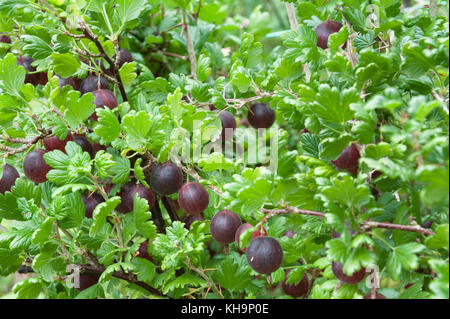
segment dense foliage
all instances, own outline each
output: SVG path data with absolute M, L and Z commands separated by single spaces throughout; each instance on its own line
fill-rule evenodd
M 1 0 L 0 5 L 0 151 L 0 277 L 23 271 L 29 275 L 12 287 L 16 298 L 449 298 L 449 140 L 448 132 L 449 42 L 448 1 L 408 1 L 408 7 L 399 0 L 291 0 L 287 2 L 243 0 L 90 0 Z

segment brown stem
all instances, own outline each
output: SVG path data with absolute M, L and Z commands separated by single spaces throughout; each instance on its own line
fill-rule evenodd
M 184 22 L 186 29 L 186 36 L 187 46 L 191 68 L 191 75 L 194 80 L 197 80 L 197 62 L 193 42 L 189 28 L 187 15 L 185 12 L 184 17 Z
M 152 216 L 157 227 L 159 233 L 166 233 L 165 228 L 165 224 L 161 211 L 158 198 L 157 198 L 153 207 L 151 210 Z
M 89 27 L 84 21 L 79 21 L 79 25 L 86 37 L 93 41 L 100 53 L 110 66 L 113 73 L 118 82 L 117 84 L 122 96 L 124 101 L 128 101 L 126 93 L 120 74 L 118 67 L 114 61 L 107 54 L 99 40 L 97 35 L 95 35 Z M 116 56 L 118 54 L 116 51 Z
M 175 209 L 172 204 L 170 200 L 166 196 L 162 196 L 161 199 L 161 200 L 169 215 L 173 222 L 174 221 L 178 221 L 179 219 Z
M 149 285 L 145 283 L 138 280 L 134 274 L 130 273 L 126 273 L 122 271 L 113 272 L 112 276 L 126 281 L 134 284 L 143 288 L 153 294 L 158 296 L 162 296 L 167 297 L 156 289 Z M 80 268 L 82 274 L 100 274 L 104 272 L 106 268 L 103 266 L 99 266 L 85 265 L 77 264 Z M 25 274 L 30 273 L 35 273 L 31 266 L 21 265 L 17 273 Z
M 46 131 L 39 135 L 29 140 L 25 139 L 17 138 L 12 138 L 6 137 L 5 140 L 9 142 L 16 143 L 24 143 L 24 145 L 18 148 L 15 148 L 4 145 L 0 145 L 0 150 L 5 151 L 4 156 L 7 157 L 11 155 L 25 151 L 29 148 L 34 144 L 36 144 L 39 140 L 45 138 L 48 134 L 49 136 L 50 132 Z
M 385 222 L 368 221 L 364 221 L 360 226 L 362 229 L 381 228 L 389 229 L 406 231 L 420 233 L 426 235 L 431 235 L 436 234 L 432 231 L 418 226 L 413 226 L 396 224 Z M 261 220 L 260 224 L 267 222 L 271 218 L 277 215 L 290 214 L 289 213 L 306 215 L 320 217 L 325 217 L 325 213 L 306 210 L 304 210 L 289 206 L 285 206 L 285 208 L 283 209 L 270 210 L 266 209 L 260 209 L 263 213 L 268 214 Z
M 188 60 L 188 57 L 179 55 L 174 53 L 168 52 L 162 52 L 163 54 L 164 55 L 177 58 L 184 60 Z

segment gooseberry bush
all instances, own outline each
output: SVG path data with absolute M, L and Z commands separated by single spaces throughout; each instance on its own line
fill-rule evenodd
M 201 298 L 416 299 L 449 298 L 449 171 L 448 106 L 449 44 L 448 1 L 348 0 L 233 1 L 229 0 L 123 0 L 110 1 L 38 0 L 1 0 L 0 5 L 0 277 L 16 273 L 27 274 L 11 288 L 15 298 Z

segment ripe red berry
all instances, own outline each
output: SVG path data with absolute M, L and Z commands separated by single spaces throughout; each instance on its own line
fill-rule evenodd
M 48 83 L 48 76 L 46 72 L 42 72 L 38 74 L 40 74 L 39 84 L 44 85 Z
M 359 157 L 360 158 L 361 157 L 359 152 L 357 148 L 353 143 L 352 145 L 344 149 L 340 156 L 334 161 L 335 160 L 330 161 L 339 169 L 343 169 L 347 170 L 350 174 L 357 174 Z
M 234 116 L 230 112 L 226 111 L 223 111 L 219 113 L 219 117 L 221 121 L 222 127 L 221 139 L 224 141 L 232 139 L 237 126 L 236 120 Z
M 133 62 L 134 60 L 131 54 L 128 50 L 124 49 L 120 49 L 120 55 L 119 64 L 119 68 L 121 68 L 122 67 L 124 63 L 128 62 L 129 63 Z M 113 61 L 115 61 L 116 57 L 114 54 Z
M 11 38 L 8 36 L 4 35 L 0 35 L 0 42 L 5 43 L 11 43 Z
M 343 266 L 341 263 L 337 262 L 333 262 L 332 265 L 332 270 L 337 279 L 338 279 L 343 282 L 349 284 L 355 284 L 360 282 L 364 279 L 366 272 L 365 268 L 361 268 L 360 270 L 355 272 L 351 275 L 346 275 L 343 271 Z
M 388 298 L 382 294 L 378 292 L 376 292 L 375 297 L 376 298 L 373 298 L 372 293 L 370 292 L 363 297 L 365 299 L 386 299 Z
M 12 187 L 15 183 L 16 179 L 20 177 L 20 176 L 16 168 L 9 164 L 5 164 L 2 169 L 2 171 L 0 181 L 0 194 L 4 194 L 6 192 L 10 191 Z
M 52 168 L 48 165 L 46 163 L 43 157 L 45 153 L 44 151 L 39 149 L 40 150 L 35 150 L 28 153 L 24 160 L 23 165 L 23 169 L 25 174 L 27 178 L 36 183 L 42 183 L 48 180 L 47 179 L 46 175 Z
M 238 246 L 239 248 L 240 246 L 240 236 L 248 229 L 252 228 L 253 226 L 249 223 L 244 223 L 238 228 L 235 234 L 235 240 Z M 265 236 L 267 233 L 265 229 L 261 226 L 259 226 L 257 231 L 252 232 L 251 238 L 253 241 L 253 239 L 261 236 Z M 246 250 L 246 247 L 242 249 L 245 253 Z
M 210 227 L 212 237 L 217 241 L 223 244 L 229 244 L 235 240 L 235 235 L 237 230 L 241 224 L 240 216 L 230 210 L 222 210 L 215 214 L 211 220 Z
M 148 250 L 148 246 L 149 242 L 147 239 L 145 242 L 141 243 L 138 250 L 139 254 L 138 257 L 146 259 L 153 262 L 153 260 L 151 256 L 149 255 Z
M 93 159 L 97 153 L 98 152 L 101 150 L 104 150 L 106 152 L 107 147 L 98 143 L 91 143 L 93 155 Z
M 247 260 L 251 268 L 252 268 L 257 272 L 263 274 L 269 274 L 273 272 L 278 269 L 281 265 L 283 260 L 283 251 L 281 246 L 277 240 L 271 237 L 264 236 L 262 237 L 258 237 L 252 240 L 248 248 L 246 254 Z
M 90 142 L 84 137 L 80 135 L 75 135 L 73 139 L 73 141 L 79 145 L 83 151 L 89 153 L 89 155 L 90 155 L 92 159 L 94 155 L 92 146 Z
M 90 194 L 86 195 L 84 193 L 81 197 L 85 207 L 85 216 L 88 218 L 92 218 L 93 212 L 96 206 L 104 201 L 103 197 L 100 194 L 96 193 L 92 193 L 94 194 Z
M 422 225 L 423 229 L 424 228 L 430 229 L 432 227 L 433 223 L 433 221 L 432 220 L 429 220 L 425 221 Z
M 90 75 L 81 81 L 80 90 L 81 94 L 85 94 L 86 93 L 95 91 L 99 89 L 109 89 L 109 83 L 106 79 L 102 77 L 98 77 L 94 75 Z
M 98 282 L 100 275 L 93 275 L 81 274 L 79 280 L 79 288 L 76 288 L 80 291 L 82 291 L 98 283 Z
M 77 90 L 79 89 L 79 85 L 78 80 L 72 77 L 67 78 L 63 78 L 59 77 L 59 82 L 58 82 L 61 89 L 65 86 L 68 85 L 70 85 L 73 89 Z
M 296 233 L 292 230 L 287 230 L 284 234 L 283 232 L 283 236 L 286 236 L 290 238 L 293 238 Z
M 328 39 L 331 34 L 337 32 L 341 29 L 342 25 L 342 24 L 336 21 L 331 20 L 327 20 L 316 27 L 318 28 L 314 29 L 317 36 L 317 46 L 323 49 L 327 49 L 328 47 Z
M 182 171 L 179 167 L 174 164 L 170 162 L 165 162 L 157 165 L 152 171 L 150 177 L 150 184 L 154 191 L 162 195 L 169 195 L 177 192 L 183 185 L 183 175 Z
M 199 214 L 207 208 L 209 204 L 209 195 L 207 191 L 204 186 L 199 183 L 195 182 L 191 182 L 182 186 L 178 194 L 178 201 L 180 206 L 186 213 L 191 214 Z
M 357 233 L 349 228 L 351 227 L 348 221 L 345 221 L 345 225 L 348 231 L 351 236 L 355 234 Z M 332 235 L 332 239 L 341 237 L 341 232 L 338 232 L 334 229 L 333 228 Z
M 248 115 L 248 120 L 250 124 L 253 128 L 268 128 L 272 126 L 275 120 L 276 114 L 275 116 L 275 111 L 270 108 L 269 104 L 265 103 L 255 103 L 249 108 Z
M 56 136 L 53 136 L 44 138 L 43 142 L 44 146 L 47 151 L 59 150 L 65 152 L 65 147 L 68 141 L 73 141 L 73 137 L 70 131 L 68 133 L 65 139 L 63 140 Z
M 94 104 L 95 104 L 97 108 L 103 108 L 107 106 L 111 109 L 115 109 L 118 105 L 117 101 L 114 95 L 110 90 L 106 89 L 100 89 L 93 92 L 92 92 L 95 98 L 94 100 Z M 89 118 L 93 119 L 94 120 L 98 120 L 98 115 L 94 112 Z
M 285 278 L 283 282 L 282 283 L 282 289 L 284 293 L 294 298 L 297 298 L 302 297 L 308 294 L 310 287 L 310 283 L 307 274 L 304 274 L 302 278 L 298 284 L 287 284 L 286 282 L 288 273 L 292 270 L 290 269 L 285 272 Z
M 25 83 L 30 83 L 35 86 L 39 84 L 41 80 L 41 74 L 39 73 L 27 73 L 29 72 L 35 72 L 36 68 L 35 67 L 31 65 L 34 60 L 30 57 L 19 56 L 17 59 L 17 64 L 24 67 L 27 71 L 25 78 Z
M 198 221 L 202 221 L 205 219 L 200 215 L 188 215 L 185 220 L 185 228 L 189 230 L 193 222 Z
M 137 192 L 139 197 L 147 200 L 150 210 L 154 206 L 156 199 L 154 192 L 150 188 L 146 188 L 143 184 L 137 184 L 130 182 L 123 186 L 119 194 L 121 198 L 121 204 L 117 208 L 118 212 L 125 213 L 132 212 L 134 207 L 134 197 Z

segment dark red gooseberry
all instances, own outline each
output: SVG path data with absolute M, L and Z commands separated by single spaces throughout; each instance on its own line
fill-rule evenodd
M 61 89 L 65 86 L 68 85 L 70 85 L 73 89 L 77 90 L 79 89 L 79 85 L 78 80 L 72 77 L 66 78 L 61 78 L 60 76 L 59 81 L 59 85 Z
M 149 242 L 147 239 L 145 242 L 141 243 L 138 250 L 139 254 L 138 257 L 146 259 L 153 262 L 153 260 L 151 256 L 149 255 L 148 250 L 148 246 Z
M 268 128 L 272 126 L 275 120 L 276 114 L 275 116 L 275 111 L 270 108 L 269 104 L 265 103 L 258 103 L 253 104 L 249 109 L 248 114 L 248 120 L 250 124 L 253 128 Z
M 186 213 L 191 214 L 199 214 L 207 208 L 209 204 L 209 195 L 207 191 L 204 186 L 199 183 L 195 182 L 189 182 L 191 183 L 184 184 L 179 191 L 178 196 L 178 201 L 180 206 Z
M 41 72 L 40 75 L 39 84 L 44 85 L 48 83 L 48 77 L 47 72 Z
M 424 228 L 430 229 L 432 227 L 433 223 L 433 221 L 429 220 L 425 221 L 422 225 L 423 229 Z
M 122 202 L 117 208 L 118 212 L 125 213 L 132 212 L 134 207 L 134 197 L 137 192 L 139 197 L 147 200 L 150 210 L 154 206 L 156 199 L 155 193 L 150 189 L 141 184 L 137 184 L 130 182 L 123 186 L 119 194 L 121 198 Z
M 81 274 L 79 278 L 79 288 L 76 288 L 80 291 L 82 291 L 98 283 L 98 282 L 100 275 L 93 275 Z
M 383 174 L 381 173 L 383 172 L 381 172 L 377 170 L 375 172 L 374 170 L 371 174 L 371 180 L 375 180 L 376 179 Z
M 2 169 L 2 172 L 0 180 L 0 194 L 3 194 L 11 190 L 12 186 L 14 186 L 16 179 L 20 177 L 20 176 L 16 168 L 9 164 L 5 164 Z
M 372 293 L 370 292 L 363 297 L 365 299 L 387 299 L 387 297 L 382 294 L 378 292 L 376 292 L 375 296 L 372 296 Z
M 35 72 L 36 68 L 31 65 L 34 60 L 30 57 L 23 56 L 19 56 L 17 59 L 17 64 L 24 67 L 27 71 L 25 78 L 25 83 L 30 83 L 35 86 L 39 84 L 41 80 L 41 74 L 39 73 L 27 73 L 29 72 Z
M 114 95 L 110 90 L 106 89 L 101 89 L 93 92 L 92 92 L 95 98 L 94 100 L 94 104 L 95 104 L 97 108 L 103 108 L 107 106 L 111 109 L 115 109 L 118 105 L 117 101 Z M 94 120 L 98 120 L 98 115 L 94 112 L 89 118 L 93 119 Z
M 298 298 L 307 295 L 310 289 L 310 283 L 307 274 L 305 273 L 299 283 L 295 284 L 294 283 L 290 284 L 286 284 L 288 273 L 292 270 L 290 269 L 285 272 L 285 278 L 283 282 L 282 283 L 282 289 L 284 293 L 294 298 Z
M 89 154 L 92 159 L 94 155 L 92 146 L 90 142 L 84 137 L 79 135 L 75 135 L 73 139 L 73 141 L 79 145 L 83 151 L 89 153 Z
M 93 159 L 97 153 L 98 152 L 101 150 L 105 151 L 106 152 L 107 147 L 98 143 L 91 143 L 92 149 Z
M 27 154 L 24 160 L 23 165 L 23 169 L 25 174 L 27 178 L 36 183 L 42 183 L 47 181 L 47 174 L 52 168 L 48 165 L 46 163 L 43 156 L 45 154 L 44 150 L 34 150 Z
M 100 89 L 109 89 L 109 82 L 104 78 L 100 76 L 100 77 L 94 75 L 90 75 L 83 79 L 80 86 L 80 90 L 81 94 L 84 94 L 89 92 L 93 92 Z
M 239 248 L 240 246 L 240 236 L 248 229 L 252 228 L 253 226 L 249 223 L 244 223 L 238 228 L 235 234 L 235 240 L 238 246 Z M 252 240 L 260 236 L 265 236 L 267 233 L 265 229 L 260 225 L 256 231 L 252 232 L 251 238 Z M 242 249 L 245 253 L 246 250 L 246 247 Z
M 4 35 L 0 35 L 0 42 L 5 43 L 11 43 L 11 38 L 8 36 Z
M 93 212 L 96 206 L 104 201 L 103 197 L 100 194 L 96 193 L 85 195 L 84 193 L 81 197 L 85 207 L 85 216 L 88 218 L 92 218 L 93 214 Z
M 124 49 L 120 49 L 119 67 L 120 68 L 122 67 L 125 62 L 130 63 L 134 61 L 134 60 L 131 54 L 128 50 Z M 115 61 L 116 57 L 114 54 L 113 61 Z
M 231 113 L 227 111 L 223 111 L 219 113 L 219 117 L 221 121 L 222 127 L 221 139 L 224 141 L 232 139 L 237 126 L 236 120 L 232 113 Z
M 189 230 L 193 222 L 198 221 L 202 221 L 205 219 L 200 215 L 188 215 L 185 220 L 185 228 Z
M 323 49 L 327 49 L 328 47 L 328 39 L 331 34 L 337 32 L 341 29 L 342 25 L 342 24 L 336 21 L 331 20 L 327 20 L 316 27 L 315 32 L 317 36 L 317 46 Z
M 157 165 L 152 171 L 150 177 L 150 184 L 153 190 L 158 193 L 162 195 L 169 195 L 177 192 L 183 185 L 183 173 L 181 169 L 176 165 L 170 162 L 165 162 Z
M 366 272 L 365 268 L 361 268 L 360 270 L 355 272 L 351 275 L 346 275 L 343 271 L 343 266 L 341 263 L 337 262 L 333 262 L 332 265 L 332 270 L 337 279 L 338 279 L 343 282 L 349 284 L 356 284 L 360 282 L 365 278 Z
M 239 125 L 245 127 L 249 127 L 249 123 L 247 118 L 241 118 L 239 121 Z
M 330 161 L 339 169 L 343 169 L 347 170 L 350 174 L 357 174 L 359 157 L 360 158 L 361 157 L 359 152 L 357 148 L 353 143 L 352 145 L 344 149 L 340 156 L 334 161 L 335 160 Z
M 248 248 L 246 254 L 247 260 L 251 268 L 252 268 L 257 272 L 263 274 L 269 274 L 273 272 L 278 269 L 281 265 L 283 260 L 283 251 L 281 246 L 277 240 L 271 237 L 264 236 L 262 237 L 258 237 L 252 240 Z
M 348 221 L 345 221 L 345 225 L 348 231 L 351 236 L 355 234 L 357 233 L 349 228 L 351 228 L 351 227 Z M 341 237 L 341 232 L 338 232 L 334 229 L 333 228 L 332 235 L 332 239 Z
M 230 210 L 222 210 L 215 214 L 211 220 L 210 227 L 212 237 L 217 241 L 223 244 L 229 244 L 235 240 L 235 235 L 237 230 L 241 224 L 241 219 L 237 214 Z
M 65 139 L 63 140 L 56 136 L 53 136 L 44 138 L 43 142 L 44 146 L 47 151 L 59 150 L 65 152 L 65 147 L 68 141 L 73 141 L 73 137 L 70 131 L 68 133 Z
M 293 238 L 296 233 L 292 230 L 287 230 L 284 234 L 283 232 L 283 236 L 286 236 L 290 238 Z

